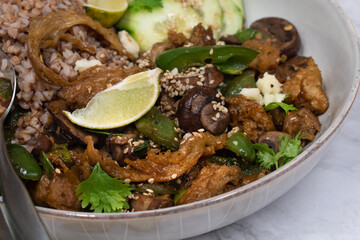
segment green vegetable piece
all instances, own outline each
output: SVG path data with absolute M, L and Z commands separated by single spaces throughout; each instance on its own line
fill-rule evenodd
M 254 73 L 249 70 L 245 70 L 242 75 L 238 76 L 233 79 L 229 81 L 228 81 L 226 86 L 223 90 L 223 95 L 226 97 L 233 97 L 239 95 L 242 89 L 245 88 L 256 88 L 255 79 Z
M 162 0 L 135 0 L 129 3 L 129 8 L 132 8 L 136 11 L 140 11 L 139 10 L 145 9 L 150 12 L 152 12 L 153 8 L 162 7 L 163 7 L 162 2 Z
M 160 195 L 169 194 L 175 194 L 177 193 L 177 189 L 173 186 L 169 184 L 163 184 L 165 183 L 158 184 L 156 183 L 152 184 L 144 183 L 140 185 L 138 184 L 131 184 L 133 191 L 144 193 L 144 192 L 148 192 L 147 189 L 149 189 L 153 190 L 153 193 L 156 194 Z
M 5 121 L 4 130 L 4 135 L 6 142 L 7 143 L 11 143 L 11 139 L 12 139 L 15 133 L 17 125 L 18 120 L 23 116 L 23 113 L 20 107 L 18 106 L 16 106 L 13 111 L 10 112 Z
M 258 54 L 258 52 L 250 48 L 239 46 L 198 46 L 177 48 L 166 51 L 159 55 L 156 60 L 156 65 L 163 70 L 171 70 L 177 68 L 180 72 L 191 67 L 200 67 L 210 63 L 215 65 L 221 71 L 228 74 L 240 74 Z
M 150 142 L 149 140 L 138 137 L 136 137 L 134 141 L 143 140 L 144 142 L 145 143 L 141 144 L 138 146 L 134 148 L 134 152 L 133 153 L 138 156 L 142 158 L 145 158 L 148 150 L 150 147 Z
M 261 34 L 263 39 L 268 37 L 256 30 L 251 28 L 246 28 L 248 29 L 245 29 L 236 33 L 235 36 L 239 41 L 243 43 L 244 42 L 247 40 L 251 40 L 255 38 L 257 34 Z
M 12 91 L 12 87 L 11 80 L 4 78 L 0 78 L 0 97 L 5 98 L 3 99 L 7 100 L 11 97 Z
M 179 139 L 179 133 L 175 131 L 176 126 L 175 122 L 164 116 L 154 107 L 135 123 L 137 130 L 141 133 L 161 146 L 173 150 L 177 150 L 179 147 L 179 140 L 176 141 L 175 139 Z
M 183 190 L 179 190 L 177 194 L 175 194 L 174 199 L 174 204 L 176 205 L 178 200 L 187 192 L 187 189 L 181 189 Z
M 234 133 L 228 140 L 225 147 L 243 158 L 247 161 L 251 163 L 255 162 L 255 150 L 252 143 L 246 135 L 240 131 Z
M 23 146 L 16 144 L 7 144 L 7 148 L 10 159 L 14 168 L 14 169 L 20 177 L 27 180 L 31 180 L 36 181 L 40 179 L 42 175 L 42 171 L 36 160 Z
M 74 165 L 74 161 L 68 148 L 67 144 L 60 144 L 62 145 L 58 145 L 52 150 L 49 152 L 52 153 L 57 154 L 63 162 L 67 167 L 70 167 Z
M 230 157 L 223 157 L 215 155 L 213 155 L 208 158 L 208 159 L 210 162 L 215 163 L 221 165 L 231 166 L 234 165 L 240 166 L 239 161 L 239 159 Z
M 256 159 L 260 166 L 266 169 L 271 170 L 272 167 L 275 167 L 277 169 L 282 166 L 289 162 L 297 156 L 302 152 L 300 131 L 295 137 L 290 139 L 286 136 L 279 137 L 280 145 L 279 152 L 275 154 L 274 151 L 264 144 L 254 144 L 254 148 L 259 151 L 256 154 Z
M 76 191 L 79 201 L 82 201 L 81 205 L 85 209 L 89 204 L 91 205 L 90 209 L 97 213 L 106 212 L 104 213 L 118 212 L 122 212 L 122 209 L 128 209 L 129 205 L 125 198 L 131 194 L 131 188 L 129 184 L 125 184 L 122 180 L 110 177 L 107 173 L 103 171 L 98 162 L 94 168 L 92 173 L 88 179 L 80 183 Z
M 289 111 L 297 110 L 297 108 L 292 105 L 294 104 L 288 104 L 281 102 L 272 102 L 270 103 L 266 106 L 264 107 L 266 111 L 268 111 L 274 109 L 278 107 L 280 107 L 285 111 L 286 115 L 287 115 Z
M 41 151 L 39 158 L 39 160 L 43 166 L 44 169 L 48 177 L 51 178 L 53 174 L 54 168 L 54 167 L 50 160 L 46 154 L 45 152 Z
M 83 129 L 86 131 L 92 133 L 99 134 L 107 136 L 112 136 L 114 137 L 118 136 L 122 136 L 126 134 L 122 133 L 116 133 L 105 131 L 93 129 Z
M 258 172 L 262 169 L 261 168 L 259 165 L 252 164 L 246 163 L 248 162 L 241 161 L 241 159 L 233 157 L 225 157 L 214 155 L 213 155 L 207 159 L 210 160 L 208 161 L 221 165 L 231 166 L 235 165 L 240 167 L 244 176 L 248 176 Z

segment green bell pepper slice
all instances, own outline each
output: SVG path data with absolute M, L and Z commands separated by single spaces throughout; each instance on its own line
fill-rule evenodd
M 36 160 L 23 146 L 16 144 L 7 144 L 7 148 L 9 156 L 15 171 L 20 177 L 27 180 L 31 180 L 36 181 L 40 179 L 42 175 L 42 171 Z
M 148 138 L 152 140 L 157 144 L 163 147 L 173 150 L 177 150 L 180 144 L 179 141 L 179 133 L 174 130 L 177 126 L 174 121 L 162 115 L 156 108 L 157 107 L 152 107 L 145 115 L 135 122 L 135 125 L 138 131 Z
M 256 159 L 256 156 L 254 147 L 252 143 L 249 139 L 243 132 L 239 131 L 235 133 L 227 140 L 226 147 L 226 148 L 230 150 L 250 163 L 254 163 Z
M 249 70 L 245 70 L 242 75 L 238 76 L 233 79 L 228 81 L 226 86 L 222 91 L 223 95 L 226 97 L 233 97 L 239 95 L 242 89 L 245 88 L 256 88 L 255 77 L 253 72 Z
M 39 158 L 39 160 L 43 166 L 44 169 L 49 179 L 50 178 L 51 178 L 53 174 L 54 168 L 54 167 L 50 160 L 46 154 L 45 152 L 41 151 Z
M 257 34 L 261 34 L 262 39 L 263 38 L 267 38 L 267 36 L 260 32 L 256 30 L 251 28 L 246 28 L 248 29 L 245 29 L 236 33 L 234 36 L 242 43 L 246 41 L 247 40 L 251 40 L 255 38 Z
M 241 74 L 242 72 L 259 53 L 252 49 L 246 47 L 229 45 L 223 46 L 199 46 L 175 48 L 164 52 L 157 57 L 156 61 L 156 65 L 163 70 L 170 70 L 177 68 L 180 72 L 192 67 L 201 67 L 207 64 L 213 64 L 222 72 L 228 74 Z
M 12 87 L 11 80 L 4 78 L 0 78 L 0 97 L 5 98 L 3 99 L 8 100 L 11 96 L 12 91 Z

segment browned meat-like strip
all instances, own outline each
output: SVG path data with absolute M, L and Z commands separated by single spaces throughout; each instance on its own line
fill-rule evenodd
M 239 185 L 243 176 L 241 170 L 238 166 L 233 165 L 233 166 L 220 165 L 212 163 L 208 163 L 200 172 L 196 179 L 192 182 L 191 186 L 181 198 L 177 202 L 178 205 L 180 205 L 198 201 L 205 199 L 224 193 L 228 183 L 235 185 Z
M 283 86 L 283 93 L 288 93 L 291 95 L 285 100 L 288 102 L 294 103 L 297 108 L 304 105 L 309 105 L 310 109 L 317 115 L 324 113 L 327 109 L 329 105 L 328 100 L 326 94 L 322 89 L 322 80 L 321 73 L 314 61 L 313 58 L 309 57 L 305 68 L 300 68 L 292 79 L 290 75 L 289 78 L 285 82 Z
M 213 32 L 211 27 L 210 27 L 207 29 L 204 28 L 200 22 L 199 24 L 194 27 L 191 34 L 189 39 L 187 40 L 185 44 L 189 44 L 197 46 L 211 46 L 216 45 L 216 42 L 214 38 L 213 37 Z
M 50 180 L 45 173 L 37 184 L 33 193 L 33 198 L 36 203 L 41 206 L 49 206 L 57 209 L 64 210 L 78 211 L 81 210 L 81 204 L 78 200 L 76 194 L 76 190 L 80 182 L 79 178 L 69 169 L 65 168 L 63 173 L 58 173 L 54 172 L 53 176 Z
M 41 53 L 41 50 L 49 47 L 55 47 L 58 42 L 62 39 L 70 42 L 79 49 L 95 55 L 96 48 L 87 43 L 85 43 L 66 33 L 71 27 L 78 25 L 86 25 L 101 35 L 106 40 L 110 43 L 111 47 L 116 50 L 121 54 L 125 55 L 132 60 L 133 56 L 126 51 L 122 46 L 115 32 L 111 29 L 107 29 L 101 26 L 100 24 L 84 14 L 79 14 L 74 11 L 59 11 L 50 13 L 45 16 L 41 16 L 36 18 L 33 18 L 30 24 L 29 33 L 27 40 L 27 49 L 30 60 L 36 74 L 41 80 L 53 85 L 64 86 L 74 84 L 64 80 L 56 73 L 50 69 L 44 64 Z
M 130 201 L 130 208 L 134 210 L 135 211 L 143 211 L 157 209 L 163 208 L 170 207 L 174 205 L 174 202 L 169 194 L 157 196 L 152 196 L 146 195 L 139 193 L 135 193 L 133 198 Z
M 290 134 L 290 135 L 295 136 L 301 131 L 301 136 L 303 141 L 304 140 L 314 141 L 316 133 L 320 131 L 320 123 L 317 117 L 307 108 L 302 108 L 296 111 L 289 112 L 284 121 L 284 126 L 283 131 Z
M 207 133 L 198 133 L 182 142 L 178 151 L 172 152 L 169 150 L 163 153 L 155 149 L 149 150 L 146 158 L 133 161 L 126 159 L 125 162 L 134 168 L 154 178 L 155 182 L 161 182 L 170 181 L 182 175 L 196 164 L 200 157 L 214 154 L 216 150 L 222 149 L 226 143 L 227 135 L 225 134 L 218 136 L 214 136 L 206 132 Z
M 231 126 L 235 127 L 239 127 L 241 131 L 245 132 L 251 141 L 256 142 L 259 136 L 268 131 L 276 130 L 274 124 L 270 116 L 266 112 L 264 108 L 261 105 L 254 101 L 245 99 L 242 95 L 239 95 L 235 97 L 230 97 L 226 98 L 226 101 L 229 105 L 228 109 L 230 113 L 231 117 Z
M 119 166 L 117 162 L 108 157 L 106 154 L 102 154 L 99 150 L 95 149 L 91 137 L 88 137 L 87 140 L 88 141 L 87 148 L 82 156 L 81 162 L 88 162 L 91 166 L 95 166 L 98 161 L 103 170 L 108 174 L 113 177 L 124 180 L 129 179 L 134 182 L 140 182 L 150 180 L 151 176 L 140 172 L 133 169 L 124 168 Z
M 280 50 L 274 46 L 273 47 L 271 39 L 255 39 L 251 40 L 248 40 L 243 43 L 243 46 L 251 48 L 255 50 L 260 51 L 260 54 L 250 63 L 249 68 L 252 69 L 259 71 L 261 73 L 275 69 L 278 64 L 279 64 L 280 60 Z
M 89 101 L 98 93 L 104 90 L 108 87 L 114 85 L 122 80 L 127 77 L 131 75 L 142 71 L 142 69 L 136 66 L 129 68 L 121 68 L 111 69 L 106 67 L 100 66 L 102 67 L 97 66 L 89 69 L 81 73 L 76 83 L 70 86 L 63 87 L 59 92 L 58 96 L 66 100 L 67 105 L 71 106 L 73 109 L 84 108 Z

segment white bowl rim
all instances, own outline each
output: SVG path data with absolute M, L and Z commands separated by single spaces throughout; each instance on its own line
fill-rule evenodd
M 313 142 L 310 147 L 306 148 L 298 157 L 277 170 L 270 173 L 262 178 L 247 185 L 217 196 L 192 203 L 160 209 L 136 212 L 118 213 L 101 213 L 83 212 L 60 210 L 50 208 L 35 206 L 40 215 L 49 215 L 53 217 L 95 220 L 132 219 L 156 217 L 166 215 L 176 214 L 181 212 L 185 212 L 200 208 L 206 207 L 234 198 L 243 194 L 254 190 L 275 180 L 282 175 L 290 171 L 308 159 L 307 157 L 320 148 L 332 137 L 342 124 L 349 112 L 354 102 L 359 88 L 360 82 L 360 43 L 355 29 L 350 19 L 343 9 L 336 0 L 332 0 L 331 3 L 338 13 L 347 23 L 347 27 L 357 47 L 357 51 L 355 51 L 357 68 L 355 71 L 355 76 L 353 84 L 350 91 L 350 94 L 346 101 L 345 106 L 340 113 L 326 131 L 322 133 L 320 137 Z M 3 199 L 0 195 L 0 207 L 3 203 Z

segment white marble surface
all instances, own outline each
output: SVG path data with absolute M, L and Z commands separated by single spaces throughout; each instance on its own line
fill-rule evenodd
M 328 147 L 328 152 L 320 163 L 301 182 L 275 202 L 267 206 L 263 209 L 248 217 L 224 228 L 194 238 L 190 240 L 215 240 L 219 239 L 226 240 L 280 240 L 284 239 L 299 240 L 351 240 L 360 239 L 360 121 L 360 94 L 358 94 L 354 104 L 342 127 Z M 350 18 L 359 35 L 360 31 L 360 0 L 339 0 L 338 1 Z
M 260 239 L 273 240 L 289 239 L 296 240 L 345 240 L 360 239 L 360 126 L 360 94 L 357 98 L 343 126 L 328 147 L 328 153 L 312 172 L 294 188 L 279 199 L 265 208 L 246 218 L 224 228 L 190 239 L 193 240 L 214 240 L 218 239 L 231 240 L 256 240 Z M 355 27 L 360 35 L 360 0 L 337 0 L 351 18 Z M 10 239 L 0 218 L 0 240 Z

